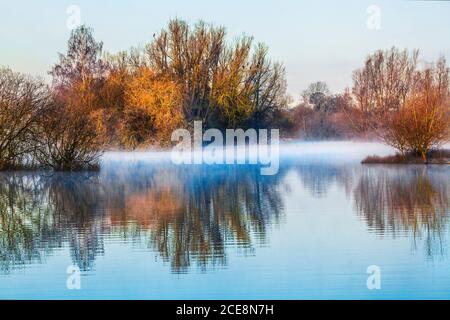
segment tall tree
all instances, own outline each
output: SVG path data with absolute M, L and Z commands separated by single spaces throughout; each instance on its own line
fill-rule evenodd
M 328 107 L 330 92 L 328 86 L 325 82 L 318 81 L 310 84 L 302 93 L 304 103 L 311 105 L 316 111 L 327 111 Z
M 366 58 L 363 68 L 354 71 L 353 76 L 353 93 L 358 108 L 361 113 L 361 119 L 366 121 L 360 125 L 362 130 L 366 130 L 378 121 L 370 120 L 374 116 L 382 117 L 383 113 L 390 110 L 398 110 L 405 102 L 414 85 L 417 65 L 418 53 L 418 49 L 410 53 L 406 50 L 401 51 L 393 46 L 391 49 L 383 51 L 381 50 L 377 51 Z
M 385 142 L 399 150 L 403 154 L 411 152 L 421 156 L 423 161 L 427 161 L 428 152 L 433 148 L 439 147 L 442 143 L 447 142 L 450 137 L 450 99 L 449 76 L 449 69 L 446 65 L 445 59 L 441 58 L 434 64 L 432 64 L 423 70 L 417 72 L 415 85 L 411 92 L 407 97 L 403 106 L 396 110 L 389 111 L 385 116 L 382 136 Z
M 84 85 L 88 85 L 94 78 L 98 78 L 103 74 L 105 66 L 101 58 L 103 43 L 95 40 L 92 29 L 84 25 L 72 30 L 68 43 L 67 53 L 65 55 L 60 53 L 59 56 L 59 62 L 52 69 L 50 73 L 53 77 L 55 84 L 60 85 L 70 85 L 81 82 Z
M 261 126 L 272 118 L 274 113 L 286 105 L 286 86 L 284 69 L 281 64 L 271 62 L 267 55 L 267 47 L 261 44 L 254 46 L 252 37 L 243 37 L 231 44 L 226 43 L 224 28 L 211 26 L 201 21 L 192 28 L 185 22 L 180 20 L 172 20 L 169 24 L 167 29 L 163 29 L 147 48 L 148 64 L 157 74 L 163 74 L 181 86 L 183 94 L 183 108 L 186 121 L 190 122 L 195 119 L 202 120 L 206 126 L 214 124 L 226 127 L 244 126 L 250 122 L 255 126 Z
M 184 101 L 183 106 L 184 111 L 187 121 L 191 121 L 195 119 L 200 119 L 206 122 L 211 113 L 210 95 L 211 89 L 211 85 L 214 81 L 214 75 L 216 74 L 220 59 L 224 51 L 225 41 L 225 32 L 224 28 L 210 26 L 203 22 L 199 22 L 192 30 L 186 22 L 179 20 L 170 21 L 167 29 L 163 29 L 155 38 L 153 42 L 147 47 L 147 51 L 150 61 L 150 65 L 157 74 L 162 74 L 168 76 L 173 80 L 183 86 Z
M 34 155 L 43 164 L 58 170 L 72 170 L 88 168 L 96 168 L 98 160 L 104 146 L 103 137 L 99 137 L 96 113 L 100 107 L 101 93 L 105 70 L 105 63 L 101 60 L 102 43 L 95 40 L 91 29 L 83 25 L 72 31 L 68 43 L 67 55 L 59 54 L 59 61 L 50 72 L 53 77 L 53 95 L 50 109 L 40 119 L 36 132 L 37 145 Z

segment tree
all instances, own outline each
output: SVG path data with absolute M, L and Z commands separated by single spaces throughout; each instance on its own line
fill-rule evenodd
M 104 145 L 104 143 L 97 133 L 96 125 L 86 107 L 81 106 L 77 103 L 76 89 L 69 100 L 65 96 L 62 100 L 57 96 L 52 97 L 51 107 L 44 113 L 40 117 L 37 125 L 34 131 L 34 144 L 33 155 L 39 161 L 41 165 L 57 170 L 68 170 L 97 169 L 99 157 L 101 156 Z
M 59 53 L 59 63 L 54 66 L 50 72 L 53 77 L 54 83 L 58 86 L 70 86 L 74 84 L 82 83 L 82 87 L 87 89 L 93 80 L 100 78 L 104 71 L 105 65 L 101 59 L 103 43 L 98 42 L 94 39 L 92 29 L 84 25 L 82 25 L 73 30 L 68 41 L 68 47 L 66 55 Z
M 98 134 L 103 137 L 101 138 L 111 146 L 123 146 L 121 143 L 120 130 L 124 118 L 125 102 L 125 92 L 128 82 L 131 80 L 133 72 L 135 72 L 129 52 L 120 52 L 116 54 L 107 54 L 104 59 L 106 67 L 105 75 L 99 93 L 99 108 L 93 112 L 93 116 L 96 120 Z
M 184 99 L 183 104 L 183 109 L 187 122 L 197 119 L 207 121 L 212 111 L 210 100 L 211 85 L 214 81 L 214 77 L 217 72 L 218 65 L 225 48 L 225 32 L 224 28 L 210 26 L 203 22 L 198 22 L 192 30 L 186 22 L 179 20 L 173 20 L 168 23 L 168 28 L 161 31 L 155 38 L 153 42 L 148 45 L 147 52 L 151 67 L 157 75 L 165 75 L 178 84 L 182 85 Z
M 182 93 L 179 85 L 163 76 L 157 77 L 153 71 L 147 68 L 143 67 L 134 74 L 126 87 L 125 98 L 124 121 L 122 125 L 122 133 L 121 137 L 125 145 L 133 147 L 152 143 L 155 144 L 164 144 L 170 142 L 170 138 L 172 131 L 183 124 L 182 101 Z
M 7 68 L 0 68 L 0 169 L 14 168 L 23 165 L 24 161 L 31 160 L 27 155 L 34 147 L 31 142 L 30 137 L 33 128 L 36 124 L 37 120 L 41 113 L 45 111 L 49 95 L 47 86 L 41 81 L 19 73 L 16 73 Z
M 326 83 L 318 81 L 310 84 L 307 89 L 302 92 L 302 95 L 304 103 L 311 105 L 315 110 L 320 111 L 329 111 L 328 108 L 329 102 L 329 98 L 331 94 Z
M 340 94 L 332 94 L 328 88 L 327 83 L 319 81 L 310 84 L 302 93 L 303 102 L 293 109 L 292 116 L 297 124 L 295 129 L 295 134 L 299 134 L 304 138 L 310 139 L 341 138 L 348 137 L 351 132 L 346 114 L 352 105 L 351 95 L 347 90 Z
M 419 155 L 426 163 L 428 152 L 433 148 L 439 147 L 442 143 L 447 141 L 450 137 L 450 100 L 449 77 L 449 70 L 446 66 L 445 60 L 441 57 L 436 64 L 418 73 L 415 87 L 411 94 L 407 97 L 404 105 L 397 110 L 390 111 L 386 117 L 386 125 L 382 135 L 385 142 L 397 149 L 403 154 L 412 153 Z
M 397 110 L 403 106 L 409 94 L 414 86 L 418 56 L 418 49 L 410 53 L 406 50 L 401 51 L 393 46 L 391 49 L 383 51 L 381 50 L 377 51 L 366 58 L 363 68 L 354 71 L 353 76 L 353 87 L 352 91 L 355 98 L 357 109 L 356 115 L 361 114 L 354 121 L 360 131 L 366 131 L 369 129 L 377 129 L 377 126 L 380 122 L 376 120 L 382 118 L 385 112 L 391 110 Z
M 194 120 L 202 120 L 206 126 L 219 125 L 223 127 L 233 127 L 250 125 L 254 127 L 265 126 L 271 121 L 276 113 L 287 105 L 285 74 L 283 66 L 277 63 L 272 63 L 267 56 L 267 47 L 261 44 L 253 46 L 253 39 L 249 37 L 243 37 L 232 44 L 227 44 L 225 40 L 225 28 L 208 25 L 201 21 L 192 28 L 185 22 L 180 20 L 172 20 L 169 24 L 167 29 L 161 31 L 147 47 L 148 65 L 156 74 L 166 76 L 180 86 L 183 96 L 183 111 L 186 122 Z
M 215 116 L 213 120 L 215 124 L 224 127 L 235 127 L 243 123 L 249 119 L 255 110 L 251 98 L 253 91 L 253 87 L 251 82 L 248 78 L 246 67 L 248 63 L 249 53 L 251 49 L 251 38 L 242 38 L 233 48 L 226 48 L 222 56 L 214 77 L 214 82 L 211 89 L 210 104 L 215 107 Z
M 416 50 L 411 53 L 405 50 L 401 51 L 395 48 L 384 51 L 378 51 L 368 57 L 363 68 L 354 72 L 353 78 L 354 82 L 353 91 L 357 108 L 351 112 L 351 119 L 361 131 L 366 131 L 370 128 L 388 144 L 400 151 L 402 155 L 410 154 L 419 155 L 426 163 L 428 152 L 449 138 L 449 71 L 444 58 L 440 58 L 436 63 L 420 68 L 417 63 L 418 59 L 418 51 Z
M 258 44 L 255 50 L 249 66 L 249 70 L 248 81 L 250 81 L 252 88 L 252 102 L 254 107 L 254 111 L 251 120 L 251 126 L 257 128 L 268 127 L 277 122 L 277 118 L 288 106 L 289 97 L 286 93 L 287 83 L 285 77 L 285 69 L 283 65 L 277 62 L 273 63 L 268 59 L 268 48 L 262 44 Z
M 60 99 L 65 97 L 70 98 L 69 95 L 74 93 L 74 89 L 78 91 L 76 95 L 78 99 L 77 103 L 86 108 L 89 113 L 100 108 L 100 94 L 106 70 L 106 65 L 101 58 L 103 44 L 94 39 L 92 29 L 82 25 L 72 31 L 68 43 L 67 55 L 59 54 L 59 63 L 56 64 L 49 73 L 53 76 L 53 87 Z
M 48 111 L 41 115 L 34 136 L 36 146 L 34 152 L 34 156 L 42 165 L 50 167 L 56 170 L 75 170 L 96 168 L 104 146 L 103 136 L 98 135 L 101 91 L 104 77 L 105 65 L 101 59 L 102 43 L 95 40 L 91 29 L 85 26 L 81 26 L 72 31 L 68 43 L 67 55 L 59 55 L 60 62 L 55 65 L 50 73 L 53 77 L 53 88 L 51 106 Z

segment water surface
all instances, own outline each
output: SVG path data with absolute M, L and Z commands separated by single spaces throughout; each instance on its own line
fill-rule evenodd
M 147 299 L 371 299 L 450 298 L 449 222 L 450 206 L 450 170 L 448 166 L 404 166 L 360 165 L 360 159 L 372 153 L 382 154 L 392 151 L 377 144 L 336 142 L 292 144 L 283 148 L 279 174 L 261 177 L 259 167 L 246 165 L 222 166 L 194 165 L 177 166 L 170 163 L 165 155 L 148 153 L 108 153 L 103 158 L 101 171 L 96 173 L 0 172 L 0 298 Z M 372 265 L 380 266 L 381 274 L 381 290 L 367 289 L 367 268 Z M 77 266 L 81 272 L 81 290 L 69 290 L 66 285 L 68 266 Z

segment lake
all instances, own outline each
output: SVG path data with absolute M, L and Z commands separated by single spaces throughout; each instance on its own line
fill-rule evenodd
M 377 143 L 321 142 L 317 143 L 292 143 L 281 147 L 279 174 L 263 177 L 257 165 L 173 165 L 164 153 L 129 153 L 111 152 L 104 155 L 100 172 L 57 173 L 45 172 L 0 172 L 0 299 L 395 299 L 450 299 L 450 224 L 450 166 L 360 165 L 361 158 L 373 154 L 383 155 L 393 151 Z M 371 266 L 379 269 L 380 288 L 369 290 L 367 283 Z M 69 270 L 80 270 L 79 289 L 68 287 Z

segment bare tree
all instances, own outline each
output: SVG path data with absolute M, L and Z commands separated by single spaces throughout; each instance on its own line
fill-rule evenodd
M 374 121 L 373 117 L 382 118 L 383 113 L 387 111 L 398 110 L 405 102 L 408 95 L 414 86 L 418 55 L 417 49 L 410 54 L 407 50 L 401 51 L 394 47 L 385 51 L 380 50 L 368 56 L 362 69 L 356 70 L 353 74 L 353 94 L 355 98 L 357 106 L 361 114 L 359 118 L 362 123 L 358 123 L 361 130 L 373 129 L 377 127 L 379 121 Z
M 107 65 L 101 58 L 103 43 L 95 40 L 92 29 L 82 25 L 72 31 L 68 43 L 67 54 L 59 54 L 59 62 L 55 64 L 49 73 L 53 76 L 53 90 L 55 90 L 61 99 L 64 95 L 68 97 L 74 92 L 75 87 L 78 91 L 77 96 L 78 102 L 88 108 L 88 113 L 100 108 L 100 92 L 102 87 Z
M 49 167 L 55 170 L 69 170 L 94 169 L 98 168 L 98 161 L 104 147 L 104 143 L 96 130 L 96 125 L 92 118 L 85 108 L 75 103 L 72 104 L 66 100 L 61 100 L 54 96 L 51 106 L 46 113 L 42 114 L 34 132 L 34 142 L 35 146 L 33 154 L 36 159 L 44 166 Z
M 32 155 L 43 165 L 58 170 L 72 170 L 96 168 L 104 145 L 103 136 L 98 134 L 100 104 L 102 100 L 102 89 L 106 66 L 101 58 L 102 48 L 102 43 L 95 40 L 91 29 L 83 25 L 73 30 L 70 36 L 66 55 L 60 54 L 59 61 L 50 72 L 53 77 L 52 99 L 49 109 L 40 116 L 38 125 L 34 133 L 35 149 Z
M 417 73 L 415 86 L 412 91 L 408 96 L 403 106 L 386 114 L 385 119 L 385 128 L 382 132 L 382 136 L 385 142 L 399 150 L 402 154 L 411 153 L 418 154 L 426 163 L 428 151 L 439 146 L 450 139 L 450 106 L 449 69 L 446 65 L 445 59 L 441 58 L 438 62 Z
M 9 69 L 5 68 L 0 68 L 0 170 L 5 169 L 19 167 L 31 159 L 26 156 L 34 147 L 30 142 L 29 138 L 33 128 L 39 116 L 45 110 L 48 97 L 48 87 L 42 82 L 22 74 L 13 72 Z
M 252 95 L 251 99 L 254 110 L 251 120 L 253 127 L 265 127 L 269 126 L 271 122 L 274 122 L 274 117 L 278 117 L 280 112 L 286 108 L 288 104 L 289 98 L 286 93 L 287 83 L 285 77 L 285 67 L 280 63 L 272 63 L 268 58 L 268 48 L 262 44 L 258 44 L 255 49 L 253 56 L 250 62 L 246 83 L 250 82 L 252 90 Z
M 105 71 L 105 65 L 101 58 L 103 43 L 95 40 L 92 33 L 93 33 L 92 29 L 82 25 L 72 31 L 68 43 L 67 55 L 59 54 L 59 63 L 56 64 L 49 73 L 53 76 L 54 84 L 60 86 L 70 86 L 75 83 L 81 83 L 85 86 L 89 85 L 93 79 L 100 76 Z

